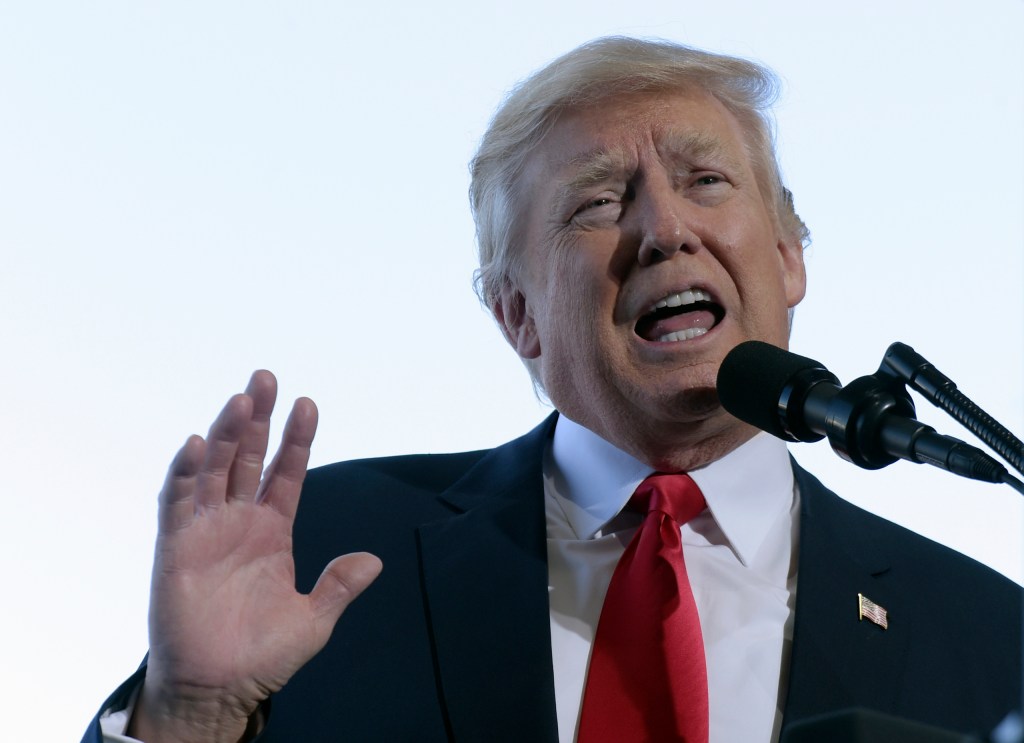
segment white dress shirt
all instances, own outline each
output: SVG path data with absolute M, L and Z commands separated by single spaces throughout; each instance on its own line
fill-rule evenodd
M 785 443 L 766 434 L 759 434 L 729 455 L 690 474 L 706 498 L 708 509 L 681 529 L 685 561 L 702 627 L 708 671 L 711 743 L 767 743 L 778 739 L 787 676 L 795 601 L 798 497 Z M 607 587 L 618 560 L 638 527 L 641 516 L 620 513 L 641 481 L 652 472 L 650 468 L 562 415 L 544 463 L 547 523 L 552 646 L 556 701 L 560 743 L 574 743 L 590 650 Z
M 702 490 L 709 509 L 682 528 L 684 556 L 702 627 L 708 669 L 711 743 L 767 743 L 778 738 L 792 630 L 796 570 L 797 504 L 793 475 L 784 442 L 761 433 L 735 451 L 711 465 L 689 473 Z M 548 546 L 550 615 L 556 702 L 560 743 L 574 743 L 591 645 L 611 574 L 641 519 L 634 513 L 616 518 L 651 469 L 566 417 L 560 416 L 544 464 Z M 129 743 L 136 740 L 123 735 L 135 700 L 126 710 L 106 713 L 100 720 L 104 743 Z

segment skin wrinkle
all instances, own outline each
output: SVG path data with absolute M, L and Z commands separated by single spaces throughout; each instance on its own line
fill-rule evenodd
M 553 171 L 566 174 L 567 179 L 557 190 L 550 213 L 557 218 L 571 217 L 580 207 L 590 191 L 606 183 L 609 189 L 627 195 L 629 185 L 635 178 L 638 164 L 635 157 L 622 150 L 597 147 L 553 162 Z M 729 154 L 728 149 L 719 138 L 708 132 L 692 132 L 682 133 L 669 130 L 658 135 L 655 146 L 665 165 L 678 173 L 679 180 L 683 181 L 691 174 L 705 170 L 742 171 L 741 164 Z
M 802 245 L 790 235 L 782 234 L 748 153 L 742 126 L 715 97 L 697 92 L 666 97 L 628 96 L 563 116 L 528 159 L 520 186 L 534 206 L 523 228 L 524 271 L 515 290 L 516 304 L 496 312 L 517 352 L 537 369 L 550 399 L 561 412 L 659 470 L 691 469 L 730 451 L 754 433 L 718 407 L 713 380 L 723 357 L 737 343 L 753 338 L 784 346 L 788 336 L 788 310 L 803 296 Z M 691 287 L 705 289 L 725 313 L 709 334 L 675 344 L 647 341 L 635 334 L 635 323 L 659 297 Z M 609 164 L 617 167 L 606 192 L 584 193 L 581 200 L 609 199 L 566 215 L 551 212 L 573 189 L 608 174 Z

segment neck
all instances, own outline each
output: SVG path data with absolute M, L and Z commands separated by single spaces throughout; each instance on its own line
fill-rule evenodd
M 586 422 L 582 423 L 617 447 L 649 465 L 653 470 L 663 472 L 690 471 L 707 465 L 727 455 L 749 440 L 757 433 L 757 429 L 732 417 L 720 409 L 720 414 L 689 422 L 643 420 L 640 425 L 630 425 L 630 421 L 618 417 L 612 425 L 591 426 Z

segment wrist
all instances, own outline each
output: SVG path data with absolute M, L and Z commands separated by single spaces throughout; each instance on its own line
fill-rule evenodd
M 192 687 L 169 692 L 150 682 L 144 682 L 135 708 L 126 730 L 127 734 L 145 743 L 241 743 L 252 740 L 262 730 L 264 719 L 259 703 L 249 705 L 205 687 Z

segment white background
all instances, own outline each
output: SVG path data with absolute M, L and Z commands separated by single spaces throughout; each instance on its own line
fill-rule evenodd
M 475 251 L 466 198 L 468 159 L 503 93 L 526 74 L 583 41 L 610 33 L 656 36 L 758 59 L 780 72 L 786 91 L 777 110 L 783 168 L 815 241 L 807 255 L 811 291 L 797 313 L 793 349 L 823 361 L 845 382 L 874 370 L 890 341 L 909 342 L 1016 433 L 1022 435 L 1024 346 L 1024 3 L 1019 0 L 808 2 L 639 2 L 525 0 L 517 3 L 42 2 L 3 2 L 0 12 L 0 332 L 3 611 L 0 615 L 0 686 L 5 740 L 76 741 L 96 706 L 134 667 L 146 649 L 146 607 L 156 494 L 169 458 L 190 432 L 203 432 L 222 403 L 259 366 L 279 374 L 283 402 L 305 394 L 319 402 L 322 424 L 313 463 L 371 455 L 485 447 L 518 435 L 545 416 L 521 367 L 469 290 Z M 1021 582 L 1021 503 L 1009 488 L 974 484 L 903 462 L 873 474 L 842 463 L 824 443 L 795 447 L 796 456 L 843 496 L 970 554 Z M 921 402 L 922 417 L 953 436 L 970 436 Z

